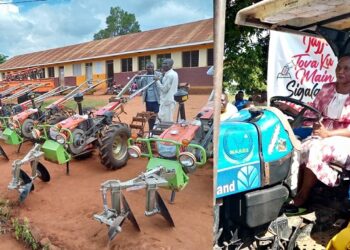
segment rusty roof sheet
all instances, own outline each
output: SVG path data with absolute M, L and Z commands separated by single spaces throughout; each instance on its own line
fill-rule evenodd
M 199 21 L 173 26 L 115 37 L 111 38 L 93 41 L 74 45 L 36 52 L 15 56 L 4 63 L 0 65 L 0 70 L 10 70 L 35 66 L 46 65 L 83 60 L 131 53 L 155 50 L 185 46 L 193 44 L 198 44 L 213 43 L 214 30 L 213 25 L 213 18 Z

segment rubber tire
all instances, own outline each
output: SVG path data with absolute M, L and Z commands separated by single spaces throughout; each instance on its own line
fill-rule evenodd
M 31 182 L 31 178 L 28 176 L 26 172 L 21 169 L 20 170 L 19 177 L 21 181 L 22 179 L 23 184 L 27 184 Z M 35 190 L 34 189 L 34 183 L 31 188 L 31 191 Z
M 121 124 L 116 124 L 109 127 L 109 128 L 102 139 L 101 145 L 100 152 L 101 163 L 107 168 L 113 170 L 119 169 L 126 165 L 128 158 L 127 147 L 125 150 L 125 154 L 122 158 L 118 159 L 114 158 L 113 151 L 113 146 L 116 136 L 120 135 L 125 141 L 124 142 L 126 148 L 127 146 L 127 141 L 131 135 L 131 134 L 130 130 L 126 124 L 119 123 Z
M 39 162 L 38 161 L 37 170 L 38 174 L 38 178 L 42 180 L 44 182 L 49 182 L 51 178 L 50 179 L 50 175 L 48 171 L 44 165 Z

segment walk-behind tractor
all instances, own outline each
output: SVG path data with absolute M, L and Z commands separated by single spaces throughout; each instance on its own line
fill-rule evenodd
M 149 161 L 146 168 L 146 172 L 131 180 L 123 182 L 119 180 L 109 180 L 100 185 L 102 194 L 104 211 L 100 214 L 93 216 L 96 220 L 109 226 L 108 236 L 111 241 L 121 230 L 121 226 L 127 217 L 139 232 L 140 230 L 135 218 L 125 198 L 122 193 L 122 190 L 132 190 L 146 188 L 146 208 L 145 215 L 150 216 L 160 214 L 167 220 L 170 226 L 175 227 L 174 223 L 163 200 L 157 191 L 158 187 L 166 188 L 172 191 L 170 200 L 173 202 L 175 197 L 175 192 L 182 190 L 187 185 L 189 178 L 187 174 L 193 172 L 196 167 L 206 164 L 206 153 L 204 148 L 199 145 L 193 144 L 189 144 L 188 141 L 184 141 L 183 144 L 175 141 L 162 139 L 152 138 L 146 139 L 139 138 L 135 139 L 131 139 L 128 151 L 130 157 L 137 158 L 141 156 L 148 157 Z M 169 152 L 168 150 L 162 151 L 158 149 L 158 151 L 164 153 L 165 157 L 160 153 L 153 153 L 151 143 L 167 143 L 167 147 L 171 147 L 174 152 Z M 202 157 L 198 162 L 195 157 L 191 152 L 194 150 L 199 151 Z M 135 144 L 142 143 L 146 145 L 147 151 L 142 153 L 140 148 Z M 108 207 L 107 196 L 108 190 L 111 194 L 111 208 Z
M 159 187 L 171 190 L 170 203 L 174 202 L 176 192 L 182 190 L 188 184 L 189 178 L 188 174 L 194 172 L 198 166 L 204 165 L 207 160 L 207 153 L 212 154 L 211 144 L 212 136 L 212 121 L 213 109 L 209 102 L 207 106 L 201 110 L 196 119 L 191 122 L 181 121 L 181 123 L 174 124 L 164 131 L 159 137 L 143 138 L 137 138 L 137 134 L 133 134 L 129 141 L 128 155 L 132 158 L 145 157 L 149 158 L 146 171 L 130 181 L 109 180 L 101 184 L 101 188 L 104 211 L 100 214 L 93 215 L 97 221 L 106 224 L 109 228 L 108 234 L 110 241 L 121 231 L 121 227 L 126 218 L 130 220 L 136 229 L 140 231 L 138 224 L 122 192 L 124 190 L 146 189 L 146 208 L 145 215 L 149 216 L 161 214 L 169 224 L 169 226 L 175 226 L 173 221 L 163 200 L 157 190 Z M 111 195 L 111 207 L 108 207 L 107 196 L 108 191 Z
M 16 105 L 17 104 L 13 102 L 17 102 L 19 104 L 25 102 L 28 98 L 27 99 L 27 94 L 37 89 L 46 85 L 47 84 L 41 83 L 35 83 L 37 84 L 24 85 L 20 85 L 12 87 L 5 91 L 4 92 L 8 94 L 5 96 L 0 95 L 0 108 L 1 106 L 0 112 L 0 116 L 8 116 L 12 111 L 12 107 Z
M 69 163 L 72 158 L 84 158 L 91 155 L 95 148 L 99 148 L 101 161 L 106 168 L 114 170 L 120 168 L 126 164 L 128 158 L 127 149 L 127 141 L 130 136 L 130 131 L 127 124 L 113 121 L 114 116 L 119 119 L 119 115 L 123 112 L 123 105 L 129 100 L 148 87 L 155 82 L 151 82 L 146 86 L 128 97 L 121 97 L 124 92 L 128 89 L 129 83 L 124 87 L 122 92 L 111 102 L 105 106 L 88 114 L 83 114 L 83 110 L 82 106 L 83 96 L 80 92 L 73 97 L 78 105 L 79 113 L 71 116 L 55 125 L 39 125 L 33 132 L 33 137 L 44 139 L 45 141 L 41 149 L 44 153 L 45 160 L 60 164 L 66 164 L 67 175 L 69 172 Z M 130 80 L 130 84 L 137 77 L 146 77 L 137 75 Z
M 343 167 L 329 165 L 339 171 L 339 186 L 335 188 L 327 187 L 319 182 L 312 191 L 306 205 L 308 210 L 299 209 L 287 203 L 294 196 L 298 188 L 298 177 L 299 163 L 295 153 L 300 146 L 300 141 L 296 139 L 287 117 L 292 120 L 291 124 L 294 128 L 306 121 L 310 121 L 305 111 L 309 110 L 317 115 L 318 111 L 307 105 L 287 98 L 276 97 L 271 99 L 271 104 L 280 101 L 287 101 L 302 106 L 302 111 L 297 115 L 285 112 L 285 115 L 275 107 L 256 109 L 244 109 L 228 120 L 221 122 L 218 149 L 218 161 L 216 181 L 215 234 L 215 249 L 325 249 L 325 245 L 329 239 L 346 225 L 350 218 L 350 198 L 349 181 L 350 173 Z M 301 1 L 264 0 L 237 13 L 236 20 L 239 24 L 273 29 L 308 35 L 322 36 L 327 40 L 337 56 L 350 52 L 348 10 L 343 9 L 343 1 Z M 343 247 L 328 249 L 347 249 Z M 304 216 L 299 214 L 305 212 Z
M 76 93 L 80 90 L 85 93 L 107 80 L 101 80 L 96 83 L 90 84 L 86 82 L 76 87 L 67 94 L 53 103 L 47 106 L 45 110 L 41 110 L 41 105 L 43 100 L 57 93 L 72 89 L 71 87 L 67 88 L 64 87 L 56 89 L 56 93 L 51 91 L 44 95 L 36 98 L 34 93 L 30 93 L 29 96 L 32 108 L 27 109 L 28 103 L 26 102 L 22 105 L 17 105 L 13 107 L 13 113 L 17 113 L 7 118 L 7 124 L 8 124 L 3 133 L 3 138 L 5 139 L 5 143 L 12 145 L 19 145 L 19 149 L 23 142 L 28 140 L 31 141 L 34 139 L 32 133 L 33 128 L 35 124 L 44 124 L 42 123 L 54 124 L 65 119 L 75 113 L 74 110 L 64 107 L 63 104 L 73 98 L 75 93 Z
M 13 116 L 20 113 L 24 111 L 26 111 L 33 114 L 33 110 L 39 112 L 38 108 L 36 107 L 40 107 L 44 100 L 52 96 L 57 95 L 73 88 L 75 88 L 72 86 L 59 86 L 37 97 L 35 93 L 31 92 L 25 95 L 30 99 L 19 104 L 15 104 L 10 106 L 5 106 L 1 110 L 1 118 L 0 116 L 1 124 L 1 128 L 2 130 L 6 129 L 7 126 L 8 128 L 8 122 L 11 116 Z M 26 110 L 31 109 L 30 112 Z
M 25 155 L 23 159 L 19 160 L 15 160 L 12 165 L 12 179 L 8 186 L 8 189 L 13 190 L 17 190 L 19 193 L 19 202 L 23 202 L 32 190 L 34 190 L 34 186 L 33 181 L 37 178 L 41 179 L 44 182 L 50 182 L 50 175 L 48 171 L 43 164 L 39 162 L 39 161 L 43 154 L 40 150 L 41 146 L 40 144 L 35 144 L 35 146 Z M 26 172 L 21 169 L 22 166 L 28 163 L 31 165 L 31 177 Z

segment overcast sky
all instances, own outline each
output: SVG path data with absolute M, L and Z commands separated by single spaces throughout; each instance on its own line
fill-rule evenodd
M 106 27 L 105 21 L 111 7 L 119 6 L 126 11 L 135 15 L 142 31 L 189 22 L 205 19 L 213 17 L 213 0 L 113 0 L 14 0 L 0 0 L 0 53 L 11 57 L 17 55 L 89 41 L 93 40 L 93 34 L 101 29 Z

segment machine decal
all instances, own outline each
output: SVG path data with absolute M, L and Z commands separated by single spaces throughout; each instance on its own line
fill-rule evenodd
M 259 162 L 255 162 L 245 166 L 234 166 L 230 168 L 224 169 L 222 171 L 218 171 L 217 175 L 217 179 L 216 198 L 223 197 L 232 194 L 242 192 L 260 187 L 260 183 L 259 170 L 260 166 Z
M 279 134 L 280 134 L 280 126 L 281 125 L 277 124 L 272 136 L 270 143 L 268 147 L 268 153 L 271 154 L 272 154 L 277 142 Z
M 235 133 L 235 131 L 227 130 L 226 130 L 223 137 L 223 147 L 225 156 L 226 156 L 236 161 L 242 160 L 248 157 L 252 151 L 253 147 L 252 138 L 251 134 L 247 132 L 239 133 Z

